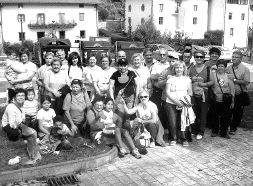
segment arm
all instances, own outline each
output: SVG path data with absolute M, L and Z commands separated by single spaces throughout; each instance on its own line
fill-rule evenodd
M 38 120 L 39 126 L 39 130 L 47 136 L 51 135 L 50 134 L 49 131 L 45 128 L 44 128 L 43 124 L 43 120 L 39 119 Z
M 78 130 L 71 117 L 69 110 L 65 110 L 64 113 L 68 120 L 71 126 L 72 131 L 75 133 L 78 131 L 76 130 Z
M 100 115 L 96 116 L 95 115 L 93 111 L 89 110 L 87 113 L 87 121 L 90 126 L 91 130 L 94 131 L 102 129 L 105 127 L 103 122 L 100 121 L 100 117 L 101 117 Z
M 18 128 L 17 127 L 17 125 L 16 121 L 17 115 L 18 113 L 13 111 L 13 109 L 7 106 L 7 108 L 5 112 L 7 112 L 8 118 L 8 122 L 10 127 L 14 129 Z
M 128 108 L 123 98 L 121 98 L 121 101 L 123 105 L 125 112 L 130 115 L 136 113 L 137 111 L 137 107 L 136 106 L 130 109 Z
M 98 81 L 93 81 L 93 85 L 96 93 L 99 95 L 101 95 L 101 93 L 98 87 L 98 84 L 97 86 Z
M 230 107 L 231 109 L 234 108 L 234 104 L 235 90 L 234 83 L 229 79 L 228 78 L 228 82 L 231 94 L 232 94 L 232 101 Z
M 182 107 L 183 106 L 182 103 L 178 100 L 179 99 L 173 96 L 171 96 L 170 88 L 171 90 L 171 85 L 172 84 L 168 83 L 166 85 L 165 91 L 166 89 L 166 96 L 176 104 L 177 106 Z
M 135 78 L 134 79 L 136 87 L 135 96 L 135 102 L 137 105 L 138 101 L 138 96 L 140 88 L 139 85 L 137 77 Z
M 28 82 L 26 81 L 31 81 L 35 75 L 37 73 L 35 72 L 31 72 L 28 76 L 15 80 L 13 80 L 13 82 L 14 84 Z
M 147 120 L 142 120 L 142 122 L 145 126 L 146 123 L 150 123 L 155 124 L 157 121 L 157 115 L 156 110 L 152 110 L 151 117 L 151 119 Z
M 113 100 L 115 103 L 114 92 L 114 86 L 115 80 L 110 79 L 109 84 L 109 94 L 110 96 Z
M 210 77 L 208 82 L 203 83 L 201 82 L 198 83 L 198 86 L 203 87 L 210 87 L 214 85 L 214 77 L 212 71 L 208 72 L 210 73 L 209 77 Z
M 84 97 L 87 108 L 90 109 L 92 106 L 89 96 L 86 89 L 82 92 L 84 93 Z

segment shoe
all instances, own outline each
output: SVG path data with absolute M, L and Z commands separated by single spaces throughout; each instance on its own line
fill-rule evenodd
M 189 145 L 188 141 L 183 141 L 182 144 L 182 146 L 186 147 L 190 146 Z
M 141 157 L 141 156 L 137 148 L 132 151 L 132 155 L 137 159 L 140 159 Z
M 156 146 L 166 147 L 168 145 L 163 141 L 159 143 L 156 143 Z
M 120 157 L 124 157 L 127 153 L 127 152 L 124 148 L 120 148 L 118 154 Z
M 228 139 L 232 138 L 227 134 L 225 135 L 221 135 L 222 138 Z
M 236 131 L 232 130 L 230 130 L 229 134 L 231 135 L 235 135 Z
M 212 131 L 211 136 L 211 137 L 215 137 L 219 134 L 216 133 L 213 133 Z
M 202 135 L 198 134 L 196 137 L 197 140 L 200 140 L 204 137 Z
M 170 146 L 175 146 L 176 144 L 176 140 L 175 142 L 174 140 L 170 142 Z
M 155 146 L 155 142 L 151 142 L 150 144 L 150 148 L 154 148 Z

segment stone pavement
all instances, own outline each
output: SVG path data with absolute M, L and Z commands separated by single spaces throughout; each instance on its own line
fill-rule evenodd
M 189 185 L 210 185 L 214 186 L 219 185 L 238 185 L 253 186 L 253 132 L 249 130 L 247 131 L 240 128 L 237 134 L 230 139 L 224 139 L 219 137 L 211 138 L 210 135 L 210 130 L 207 131 L 204 138 L 199 141 L 194 140 L 189 147 L 183 147 L 180 145 L 163 147 L 148 148 L 148 155 L 143 155 L 141 159 L 135 159 L 133 156 L 129 155 L 123 158 L 117 158 L 113 163 L 100 167 L 96 170 L 88 171 L 77 176 L 80 178 L 80 186 L 97 186 L 116 185 L 114 186 L 129 185 L 143 186 L 150 185 L 170 185 L 174 186 L 178 185 L 182 186 Z

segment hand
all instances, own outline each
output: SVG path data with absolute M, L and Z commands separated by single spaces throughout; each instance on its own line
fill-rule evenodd
M 142 123 L 142 119 L 140 118 L 135 118 L 134 121 L 138 123 Z
M 234 102 L 232 102 L 230 106 L 230 109 L 233 109 L 234 107 Z
M 10 84 L 15 85 L 16 84 L 16 80 L 13 80 L 9 81 Z
M 122 95 L 124 91 L 124 89 L 121 89 L 118 93 L 118 95 Z
M 54 97 L 60 97 L 62 95 L 61 92 L 57 91 L 55 91 L 52 93 L 56 96 Z
M 120 96 L 120 101 L 119 99 L 120 103 L 122 103 L 123 105 L 126 104 L 124 99 L 121 97 Z
M 104 121 L 107 117 L 103 114 L 101 115 L 101 119 L 104 119 Z
M 74 134 L 77 133 L 78 129 L 76 125 L 71 125 L 71 129 Z
M 233 74 L 228 74 L 227 77 L 232 81 L 235 79 Z
M 58 130 L 57 133 L 59 134 L 63 134 L 63 131 L 62 130 Z
M 182 102 L 181 101 L 177 101 L 175 102 L 178 107 L 183 107 L 184 106 Z
M 206 83 L 200 82 L 198 82 L 198 86 L 201 87 L 205 87 L 206 85 Z

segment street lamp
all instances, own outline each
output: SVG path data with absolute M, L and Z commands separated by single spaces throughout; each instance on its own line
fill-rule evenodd
M 23 23 L 25 20 L 25 15 L 23 14 L 18 14 L 18 22 L 20 22 L 21 30 L 21 40 L 22 46 L 24 41 L 23 28 Z M 21 6 L 19 9 L 20 10 L 22 10 Z

